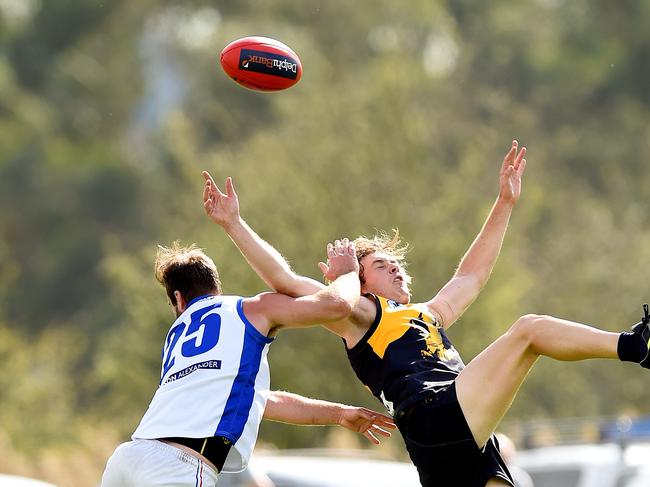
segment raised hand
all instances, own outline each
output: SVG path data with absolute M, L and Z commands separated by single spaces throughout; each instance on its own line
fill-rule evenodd
M 522 178 L 526 165 L 526 159 L 524 159 L 526 152 L 526 147 L 518 148 L 518 140 L 513 140 L 511 148 L 504 158 L 500 173 L 500 190 L 499 194 L 500 198 L 513 204 L 517 202 L 521 194 L 521 184 Z
M 395 429 L 396 427 L 391 417 L 378 413 L 366 408 L 349 406 L 343 409 L 338 421 L 338 424 L 350 430 L 361 434 L 374 444 L 380 444 L 380 437 L 391 437 L 390 429 Z
M 330 282 L 342 275 L 354 271 L 359 272 L 359 264 L 356 255 L 356 251 L 353 243 L 346 237 L 341 240 L 335 240 L 334 244 L 330 243 L 327 244 L 327 263 L 319 262 L 319 267 L 325 279 Z
M 218 187 L 211 176 L 207 171 L 203 171 L 202 174 L 206 182 L 205 183 L 203 195 L 203 204 L 206 214 L 215 222 L 225 228 L 239 220 L 239 204 L 237 195 L 231 177 L 227 177 L 225 183 L 226 193 L 223 193 Z

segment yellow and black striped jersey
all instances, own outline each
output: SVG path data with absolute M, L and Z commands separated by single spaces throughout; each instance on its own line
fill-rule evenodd
M 431 314 L 424 304 L 410 304 L 404 305 L 370 294 L 366 296 L 375 301 L 377 308 L 376 318 L 370 328 L 358 344 L 346 351 L 350 362 L 357 376 L 370 390 L 374 395 L 382 401 L 391 414 L 416 402 L 425 394 L 442 389 L 452 383 L 464 367 L 462 359 L 447 337 L 443 328 L 436 318 Z

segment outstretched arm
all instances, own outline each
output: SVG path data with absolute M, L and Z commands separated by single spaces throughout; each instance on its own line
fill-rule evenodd
M 359 265 L 356 255 L 354 245 L 345 239 L 345 243 L 337 240 L 334 245 L 328 245 L 328 260 L 336 270 L 338 277 L 326 287 L 311 295 L 294 298 L 280 293 L 263 293 L 252 298 L 244 299 L 243 308 L 246 315 L 253 325 L 266 335 L 276 333 L 279 329 L 287 327 L 299 327 L 339 322 L 347 319 L 358 304 L 360 299 Z
M 311 399 L 284 391 L 271 391 L 269 396 L 264 414 L 264 419 L 300 425 L 339 425 L 354 432 L 361 434 L 374 444 L 379 444 L 381 436 L 387 437 L 392 434 L 387 429 L 394 429 L 395 425 L 391 417 L 360 407 L 356 407 L 319 400 Z
M 272 290 L 295 297 L 309 295 L 325 287 L 322 283 L 294 273 L 287 262 L 279 252 L 254 232 L 240 216 L 238 199 L 231 177 L 227 178 L 225 184 L 225 194 L 220 190 L 209 173 L 204 171 L 205 184 L 203 197 L 205 211 L 210 218 L 224 229 L 254 270 Z
M 447 328 L 453 324 L 476 298 L 488 280 L 499 254 L 512 210 L 521 193 L 521 180 L 526 164 L 524 157 L 526 150 L 525 146 L 518 150 L 518 142 L 514 140 L 510 149 L 504 158 L 500 173 L 500 189 L 499 194 L 481 230 L 463 257 L 453 277 L 427 305 L 432 312 L 441 319 L 443 326 Z

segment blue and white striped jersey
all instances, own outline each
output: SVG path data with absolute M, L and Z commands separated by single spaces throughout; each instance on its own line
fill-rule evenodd
M 163 347 L 161 377 L 160 384 L 139 426 L 132 435 L 132 439 L 153 439 L 171 437 L 203 438 L 222 435 L 234 443 L 222 470 L 228 472 L 240 471 L 246 467 L 256 441 L 270 385 L 270 376 L 267 358 L 269 346 L 273 339 L 262 335 L 247 319 L 243 311 L 241 297 L 208 295 L 192 300 L 170 328 Z

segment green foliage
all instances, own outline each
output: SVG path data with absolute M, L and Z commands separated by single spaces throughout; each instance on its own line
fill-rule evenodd
M 49 1 L 34 2 L 35 11 L 19 19 L 0 7 L 0 322 L 0 356 L 11 370 L 3 375 L 1 427 L 21 449 L 69 442 L 89 423 L 109 424 L 126 439 L 144 411 L 156 387 L 162 339 L 172 317 L 150 270 L 156 243 L 196 242 L 216 258 L 227 293 L 252 294 L 265 289 L 230 242 L 201 212 L 201 169 L 208 169 L 220 180 L 233 175 L 247 221 L 287 256 L 297 271 L 316 278 L 327 240 L 398 227 L 413 248 L 409 258 L 416 300 L 429 299 L 446 281 L 482 223 L 496 194 L 498 165 L 513 136 L 530 148 L 523 194 L 491 283 L 450 334 L 467 362 L 522 314 L 541 311 L 617 331 L 634 322 L 649 291 L 644 264 L 650 260 L 647 201 L 650 151 L 648 2 L 612 1 L 442 2 L 412 1 L 407 9 L 395 2 L 203 1 Z M 645 394 L 643 373 L 614 363 L 557 364 L 542 359 L 523 388 L 508 418 L 641 412 Z M 270 351 L 273 386 L 316 397 L 380 407 L 354 378 L 339 340 L 320 329 L 282 333 Z M 252 93 L 239 87 L 219 71 L 217 53 L 230 39 L 253 34 L 274 36 L 294 47 L 304 63 L 304 78 L 295 88 L 279 94 Z M 312 446 L 325 442 L 324 430 L 273 425 L 263 427 L 263 439 L 281 446 Z

